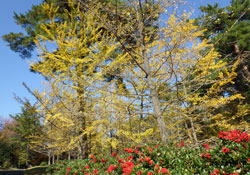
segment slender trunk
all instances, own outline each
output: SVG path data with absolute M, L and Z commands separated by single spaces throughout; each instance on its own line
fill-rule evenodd
M 69 150 L 68 155 L 68 160 L 71 160 L 71 154 Z
M 167 135 L 166 124 L 162 115 L 161 106 L 157 90 L 157 88 L 154 83 L 153 81 L 152 72 L 150 68 L 150 60 L 149 56 L 147 56 L 145 48 L 146 44 L 145 41 L 144 30 L 145 26 L 144 25 L 144 21 L 143 21 L 141 26 L 140 27 L 141 42 L 142 50 L 141 54 L 144 61 L 144 66 L 143 64 L 144 72 L 147 74 L 145 78 L 147 83 L 147 88 L 149 91 L 153 106 L 153 115 L 156 117 L 157 121 L 158 127 L 160 131 L 161 140 L 165 143 L 167 140 Z
M 143 96 L 141 96 L 141 100 L 140 109 L 141 112 L 139 122 L 139 133 L 143 132 L 142 131 L 142 127 L 141 129 L 142 126 L 141 125 L 143 118 L 144 102 L 144 100 Z
M 185 126 L 188 136 L 192 142 L 193 138 L 189 130 L 187 122 L 185 120 Z
M 192 133 L 195 143 L 197 143 L 198 142 L 197 135 L 195 130 L 194 123 L 192 118 L 188 116 L 191 126 Z M 186 84 L 185 86 L 185 83 L 183 87 L 184 89 L 184 95 L 187 96 Z
M 190 120 L 192 132 L 194 139 L 195 143 L 199 142 L 198 141 L 195 129 L 194 125 L 193 120 L 191 117 Z
M 51 154 L 49 150 L 48 155 L 48 165 L 51 165 Z
M 85 96 L 84 98 L 85 92 L 84 87 L 85 87 L 82 79 L 80 78 L 83 74 L 83 65 L 79 64 L 81 65 L 77 65 L 76 67 L 79 79 L 79 80 L 77 83 L 78 90 L 77 91 L 78 98 L 80 107 L 79 108 L 79 119 L 81 128 L 82 131 L 78 132 L 80 133 L 78 134 L 82 135 L 82 133 L 83 130 L 84 133 L 86 129 L 86 124 L 85 107 L 86 107 L 85 100 Z M 79 142 L 80 146 L 80 153 L 84 158 L 88 158 L 88 139 L 87 134 L 84 134 L 81 138 Z
M 150 92 L 150 96 L 152 101 L 153 107 L 153 113 L 157 120 L 158 127 L 160 131 L 160 134 L 162 142 L 166 142 L 167 140 L 167 133 L 166 124 L 164 119 L 162 115 L 160 99 L 157 91 L 157 87 L 154 84 L 152 76 L 151 78 L 151 74 L 152 74 L 150 69 L 149 58 L 143 53 L 145 60 L 144 67 L 145 71 L 149 74 L 146 77 L 147 84 L 149 92 Z
M 167 134 L 165 121 L 162 115 L 160 104 L 160 101 L 157 93 L 156 90 L 151 88 L 150 91 L 153 104 L 154 112 L 154 114 L 157 119 L 158 126 L 160 130 L 160 133 L 162 142 L 166 142 L 167 140 Z
M 56 163 L 55 162 L 55 155 L 53 153 L 52 158 L 52 164 Z
M 84 112 L 85 108 L 84 91 L 82 90 L 78 90 L 78 97 L 80 101 L 79 115 L 80 113 L 79 119 L 81 127 L 81 128 L 84 132 L 86 129 L 86 120 Z M 80 140 L 80 154 L 85 158 L 89 157 L 88 156 L 88 147 L 87 140 L 88 142 L 87 134 L 84 134 Z M 82 133 L 82 131 L 80 131 L 80 136 Z M 81 88 L 83 88 L 82 86 Z
M 25 161 L 25 164 L 27 168 L 29 164 L 28 165 L 29 156 L 29 152 L 28 143 L 26 146 L 26 153 L 27 157 Z

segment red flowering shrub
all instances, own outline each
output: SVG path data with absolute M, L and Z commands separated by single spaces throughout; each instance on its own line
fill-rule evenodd
M 237 130 L 231 130 L 233 131 L 225 132 L 219 132 L 219 136 L 218 136 L 220 139 L 229 140 L 236 142 L 249 142 L 250 138 L 249 134 L 248 134 L 245 132 L 241 132 Z
M 217 145 L 215 147 L 207 149 L 207 145 L 203 145 L 206 149 L 207 153 L 203 153 L 201 157 L 203 158 L 204 164 L 211 166 L 209 167 L 213 167 L 217 168 L 213 170 L 210 174 L 211 175 L 217 175 L 221 174 L 226 175 L 237 175 L 235 174 L 241 175 L 245 174 L 250 171 L 250 166 L 248 162 L 247 164 L 247 160 L 250 155 L 250 150 L 249 152 L 250 147 L 249 140 L 250 136 L 246 132 L 242 132 L 235 130 L 231 131 L 225 132 L 219 132 L 218 138 L 219 138 Z M 207 154 L 210 154 L 211 156 L 212 157 L 208 158 Z
M 190 148 L 188 145 L 181 141 L 178 145 L 174 144 L 166 146 L 158 145 L 129 147 L 113 153 L 111 155 L 105 156 L 90 155 L 88 159 L 81 160 L 63 161 L 51 166 L 54 171 L 53 175 L 101 175 L 106 174 L 115 175 L 146 175 L 163 174 L 172 175 L 185 174 L 190 175 L 194 174 L 215 175 L 244 175 L 248 173 L 250 169 L 250 158 L 249 139 L 249 135 L 246 133 L 234 130 L 235 131 L 224 132 L 220 132 L 217 141 L 209 145 L 205 143 L 199 147 L 194 147 Z

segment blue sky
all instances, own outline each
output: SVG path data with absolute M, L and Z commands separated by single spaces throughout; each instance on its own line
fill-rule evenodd
M 22 60 L 17 53 L 12 52 L 6 44 L 1 37 L 0 42 L 0 83 L 1 81 L 0 90 L 0 118 L 7 118 L 10 114 L 14 114 L 20 112 L 20 104 L 14 100 L 13 92 L 14 93 L 21 97 L 26 97 L 32 100 L 31 96 L 22 85 L 22 82 L 26 82 L 32 89 L 39 88 L 42 77 L 29 71 L 28 60 Z M 34 4 L 38 4 L 41 0 L 6 0 L 1 3 L 0 12 L 0 36 L 1 36 L 10 32 L 20 32 L 21 28 L 14 23 L 13 19 L 13 12 L 22 13 L 26 11 Z
M 18 54 L 11 51 L 4 41 L 0 37 L 0 83 L 1 81 L 0 90 L 0 119 L 8 118 L 9 114 L 14 114 L 20 112 L 20 104 L 14 100 L 14 93 L 18 96 L 23 98 L 24 97 L 30 99 L 34 102 L 33 98 L 22 85 L 22 81 L 23 82 L 27 83 L 31 89 L 40 89 L 43 78 L 40 76 L 29 71 L 29 60 L 24 60 L 20 58 Z M 42 0 L 6 0 L 1 3 L 0 12 L 0 36 L 1 36 L 10 32 L 19 32 L 23 30 L 20 27 L 16 25 L 13 19 L 13 12 L 19 13 L 23 13 L 30 9 L 32 5 L 38 4 Z M 216 1 L 222 6 L 228 5 L 231 0 L 188 0 L 188 6 L 195 10 L 194 16 L 199 15 L 198 7 L 209 3 L 213 5 Z

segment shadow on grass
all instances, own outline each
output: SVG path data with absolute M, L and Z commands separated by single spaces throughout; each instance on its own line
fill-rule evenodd
M 0 175 L 48 175 L 52 173 L 46 172 L 46 168 L 48 168 L 43 166 L 44 167 L 39 166 L 41 167 L 34 167 L 26 169 L 14 170 L 0 170 Z

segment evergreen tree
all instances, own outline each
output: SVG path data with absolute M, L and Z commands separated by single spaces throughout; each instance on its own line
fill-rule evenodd
M 234 80 L 234 84 L 226 84 L 222 87 L 224 91 L 224 96 L 231 96 L 238 93 L 242 94 L 245 99 L 237 99 L 222 107 L 217 110 L 216 115 L 224 113 L 224 115 L 231 119 L 231 123 L 240 125 L 239 123 L 245 122 L 249 124 L 250 108 L 250 58 L 249 60 L 250 52 L 250 10 L 249 8 L 250 4 L 250 0 L 232 0 L 230 5 L 222 8 L 218 6 L 218 4 L 213 5 L 201 6 L 200 9 L 203 14 L 202 16 L 196 19 L 196 23 L 204 29 L 206 29 L 204 36 L 201 37 L 202 40 L 211 39 L 212 44 L 213 44 L 222 57 L 220 58 L 227 62 L 228 65 L 231 66 L 236 63 L 238 64 L 236 71 L 237 75 Z M 202 89 L 206 91 L 207 86 Z
M 39 135 L 41 131 L 41 127 L 40 118 L 37 113 L 36 111 L 36 107 L 31 105 L 29 102 L 25 102 L 23 107 L 21 113 L 14 115 L 10 115 L 16 124 L 15 127 L 9 128 L 15 133 L 15 137 L 12 138 L 14 143 L 18 143 L 19 150 L 18 155 L 18 162 L 21 167 L 22 165 L 27 167 L 30 163 L 32 158 L 32 154 L 33 152 L 30 148 L 30 144 L 31 136 Z
M 237 69 L 237 76 L 235 80 L 235 84 L 230 86 L 227 85 L 225 89 L 230 94 L 240 93 L 246 98 L 245 102 L 249 104 L 250 98 L 250 61 L 249 57 L 250 45 L 250 10 L 249 8 L 250 4 L 250 0 L 232 0 L 230 5 L 226 7 L 220 8 L 217 4 L 213 5 L 201 6 L 200 9 L 203 14 L 200 18 L 197 18 L 197 22 L 202 28 L 206 29 L 204 36 L 200 39 L 211 39 L 216 49 L 222 56 L 221 58 L 228 62 L 231 66 L 237 59 L 241 59 L 239 65 Z

